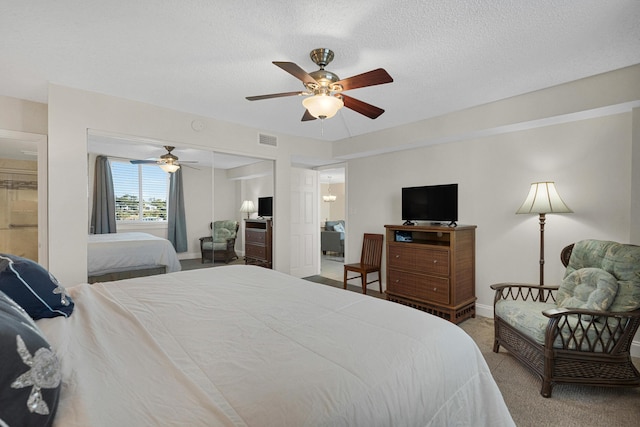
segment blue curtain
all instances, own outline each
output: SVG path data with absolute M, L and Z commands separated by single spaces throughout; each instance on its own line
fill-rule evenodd
M 187 242 L 186 221 L 185 217 L 183 188 L 182 177 L 182 167 L 175 172 L 170 174 L 170 182 L 168 206 L 168 239 L 173 245 L 177 252 L 187 252 Z
M 107 157 L 103 156 L 96 157 L 93 199 L 93 205 L 91 223 L 92 233 L 97 234 L 116 233 L 115 197 L 111 169 Z

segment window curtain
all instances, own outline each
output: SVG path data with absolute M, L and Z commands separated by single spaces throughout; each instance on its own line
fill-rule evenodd
M 93 199 L 93 205 L 91 223 L 92 233 L 97 234 L 116 233 L 115 197 L 111 169 L 110 164 L 107 157 L 103 156 L 96 157 Z
M 171 242 L 178 253 L 187 251 L 187 238 L 183 188 L 182 175 L 182 167 L 175 172 L 170 174 L 170 182 L 168 206 L 168 240 Z

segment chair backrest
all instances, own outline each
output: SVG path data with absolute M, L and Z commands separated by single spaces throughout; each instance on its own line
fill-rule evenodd
M 568 258 L 567 267 L 565 273 L 565 278 L 575 271 L 586 268 L 598 268 L 604 270 L 616 278 L 619 287 L 609 311 L 629 311 L 640 307 L 640 246 L 615 242 L 589 239 L 576 242 L 571 249 L 567 248 L 563 249 L 562 259 Z
M 239 222 L 232 220 L 222 220 L 218 221 L 215 221 L 209 225 L 212 230 L 212 236 L 215 241 L 225 241 L 231 238 L 236 238 L 237 232 L 239 228 Z
M 367 265 L 371 265 L 379 267 L 381 266 L 383 242 L 383 234 L 375 234 L 365 233 L 364 235 L 361 256 L 361 264 Z

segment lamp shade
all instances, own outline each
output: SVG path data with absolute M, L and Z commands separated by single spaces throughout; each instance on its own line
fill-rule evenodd
M 256 212 L 255 207 L 253 202 L 249 200 L 245 200 L 242 204 L 240 210 L 240 212 L 247 213 L 247 214 L 251 213 Z
M 337 112 L 337 111 L 344 106 L 344 102 L 339 97 L 328 95 L 314 95 L 306 98 L 302 101 L 303 105 L 309 112 L 313 116 L 320 119 L 332 118 Z
M 168 173 L 173 173 L 177 171 L 180 167 L 179 165 L 171 163 L 164 163 L 159 165 L 159 167 L 163 170 Z
M 571 213 L 573 212 L 563 201 L 556 190 L 554 182 L 536 182 L 531 184 L 530 190 L 528 195 L 521 207 L 517 210 L 516 214 L 535 214 L 558 213 Z

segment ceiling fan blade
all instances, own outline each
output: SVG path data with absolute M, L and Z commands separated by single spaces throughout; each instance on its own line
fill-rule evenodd
M 344 91 L 358 88 L 371 86 L 393 82 L 393 79 L 384 69 L 380 68 L 344 79 L 336 83 L 342 85 Z
M 317 118 L 310 114 L 310 113 L 306 108 L 305 111 L 305 112 L 301 120 L 302 121 L 306 121 L 317 120 L 315 119 Z
M 133 164 L 156 164 L 159 162 L 156 160 L 130 160 L 130 163 Z
M 344 104 L 344 106 L 353 110 L 374 120 L 386 111 L 380 108 L 343 94 L 342 96 Z
M 252 101 L 266 99 L 282 97 L 303 95 L 304 93 L 305 92 L 298 91 L 296 92 L 277 93 L 264 95 L 256 96 L 252 96 L 246 97 L 247 100 Z
M 292 75 L 302 81 L 305 85 L 309 83 L 313 83 L 317 84 L 317 81 L 312 77 L 304 70 L 294 63 L 290 62 L 283 62 L 273 61 L 273 64 L 279 67 Z

